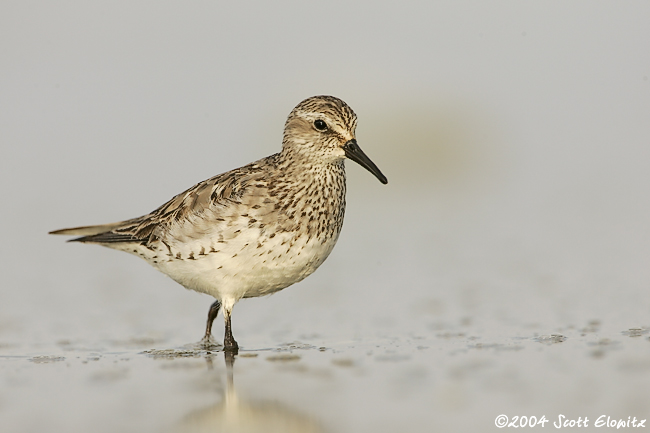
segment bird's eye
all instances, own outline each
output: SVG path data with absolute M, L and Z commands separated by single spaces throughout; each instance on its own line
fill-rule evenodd
M 317 130 L 321 131 L 325 131 L 327 129 L 327 125 L 323 120 L 319 119 L 318 119 L 314 121 L 314 126 Z

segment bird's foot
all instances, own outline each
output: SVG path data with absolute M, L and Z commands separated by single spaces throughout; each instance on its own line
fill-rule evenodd
M 228 337 L 227 335 L 224 339 L 224 346 L 223 350 L 227 352 L 230 352 L 236 355 L 238 353 L 239 347 L 237 343 L 232 336 Z

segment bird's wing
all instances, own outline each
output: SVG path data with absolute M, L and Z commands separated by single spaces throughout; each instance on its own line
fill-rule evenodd
M 266 172 L 263 167 L 274 160 L 277 155 L 273 155 L 267 158 L 216 176 L 201 182 L 181 193 L 150 213 L 141 217 L 114 223 L 57 230 L 49 234 L 76 235 L 82 236 L 69 241 L 74 242 L 83 242 L 104 244 L 121 243 L 137 243 L 148 244 L 165 236 L 173 226 L 179 227 L 192 220 L 202 216 L 209 210 L 212 218 L 218 217 L 219 211 L 227 203 L 236 203 L 240 202 L 248 187 L 265 184 Z

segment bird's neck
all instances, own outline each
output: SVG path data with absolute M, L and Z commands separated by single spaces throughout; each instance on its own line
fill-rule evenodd
M 338 177 L 345 180 L 345 175 L 344 160 L 339 158 L 328 159 L 319 154 L 314 154 L 308 151 L 300 151 L 295 149 L 295 147 L 284 147 L 278 158 L 281 171 L 293 178 L 314 177 L 322 178 L 327 177 Z

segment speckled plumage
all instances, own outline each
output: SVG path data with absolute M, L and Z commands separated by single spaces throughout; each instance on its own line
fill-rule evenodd
M 229 350 L 238 350 L 230 329 L 230 313 L 234 304 L 240 299 L 271 294 L 303 279 L 315 271 L 331 252 L 338 238 L 343 223 L 346 190 L 344 157 L 351 158 L 375 174 L 383 184 L 388 181 L 359 148 L 355 141 L 356 115 L 341 99 L 328 96 L 317 96 L 302 101 L 290 114 L 285 125 L 282 151 L 237 169 L 213 177 L 195 185 L 147 215 L 118 223 L 59 230 L 51 233 L 83 236 L 72 241 L 98 244 L 137 255 L 188 289 L 208 294 L 218 299 L 210 309 L 204 342 L 209 342 L 212 321 L 222 305 L 226 322 L 225 347 Z

